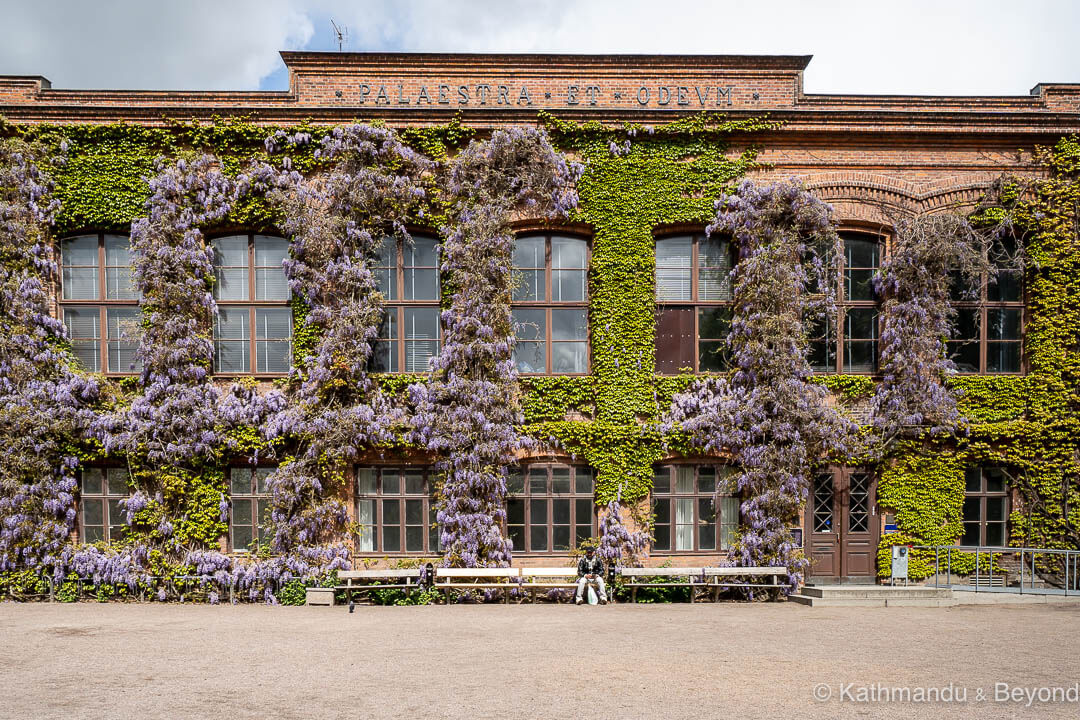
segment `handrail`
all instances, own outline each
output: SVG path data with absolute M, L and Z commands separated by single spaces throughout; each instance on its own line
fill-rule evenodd
M 972 545 L 911 545 L 912 549 L 934 551 L 934 587 L 941 587 L 942 554 L 945 560 L 945 586 L 955 590 L 1047 595 L 1061 594 L 1067 596 L 1080 592 L 1080 549 L 1015 547 Z M 990 578 L 1001 577 L 994 573 L 994 555 L 1019 555 L 1019 579 L 1016 585 L 1002 583 L 1000 587 L 994 587 Z M 974 586 L 953 584 L 952 552 L 975 553 Z M 1037 556 L 1058 556 L 1058 562 L 1064 558 L 1063 574 L 1059 569 L 1043 567 L 1042 572 L 1036 565 Z M 987 582 L 982 584 L 981 579 L 987 576 L 982 558 L 989 554 L 991 565 Z M 1041 586 L 1036 587 L 1037 577 Z

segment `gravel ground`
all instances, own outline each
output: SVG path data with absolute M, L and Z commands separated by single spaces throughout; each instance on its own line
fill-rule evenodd
M 1079 717 L 1079 702 L 995 702 L 995 683 L 1032 689 L 1073 686 L 1080 678 L 1080 607 L 1055 605 L 930 608 L 807 608 L 790 604 L 622 605 L 580 608 L 564 605 L 391 607 L 299 608 L 99 604 L 1 604 L 0 609 L 0 717 L 202 718 L 292 717 L 699 718 L 951 718 Z M 948 688 L 967 693 L 967 702 L 857 701 L 880 684 L 887 688 Z

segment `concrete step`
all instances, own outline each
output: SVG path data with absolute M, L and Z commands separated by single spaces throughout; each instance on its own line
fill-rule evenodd
M 823 599 L 848 599 L 883 600 L 892 599 L 896 600 L 905 599 L 944 599 L 949 598 L 953 595 L 948 588 L 939 588 L 920 586 L 897 587 L 889 586 L 810 586 L 804 587 L 801 594 L 808 597 Z
M 939 597 L 929 597 L 923 596 L 907 597 L 817 597 L 804 594 L 794 594 L 788 597 L 789 601 L 811 607 L 951 607 L 958 604 L 957 600 L 951 596 Z

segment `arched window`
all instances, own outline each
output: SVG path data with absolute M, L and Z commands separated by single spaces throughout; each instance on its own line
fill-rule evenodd
M 516 553 L 532 553 L 567 552 L 584 540 L 595 535 L 595 520 L 594 477 L 591 468 L 584 466 L 570 466 L 558 464 L 530 464 L 512 470 L 507 482 L 507 532 Z
M 356 511 L 357 533 L 354 539 L 354 552 L 359 553 L 377 553 L 387 554 L 406 553 L 435 554 L 441 551 L 439 526 L 436 518 L 435 473 L 429 466 L 399 466 L 395 467 L 356 467 Z
M 215 279 L 214 294 L 219 308 L 214 323 L 214 372 L 224 374 L 285 374 L 291 366 L 292 311 L 289 303 L 290 291 L 281 265 L 288 254 L 289 242 L 284 238 L 254 234 L 242 234 L 213 239 Z
M 79 472 L 79 492 L 78 515 L 79 535 L 81 542 L 112 542 L 121 540 L 127 532 L 127 522 L 121 507 L 121 502 L 127 499 L 131 494 L 128 469 L 119 467 L 84 467 Z
M 61 311 L 74 353 L 80 364 L 88 371 L 120 374 L 137 372 L 141 369 L 134 358 L 138 345 L 139 311 L 137 294 L 132 286 L 129 236 L 101 233 L 68 238 L 61 241 Z
M 731 547 L 739 524 L 740 500 L 735 495 L 722 493 L 716 506 L 716 493 L 718 482 L 724 490 L 727 476 L 733 471 L 729 466 L 719 465 L 672 464 L 655 466 L 652 494 L 652 504 L 655 520 L 653 550 L 675 552 L 726 550 Z
M 877 297 L 873 287 L 873 278 L 880 266 L 882 242 L 879 236 L 869 234 L 840 232 L 844 252 L 841 269 L 841 281 L 838 293 L 838 313 L 836 317 L 825 318 L 811 326 L 811 339 L 808 358 L 814 372 L 875 373 L 878 365 L 879 314 Z
M 230 503 L 231 507 L 229 535 L 231 549 L 235 552 L 248 552 L 255 546 L 268 543 L 271 539 L 267 530 L 270 523 L 272 494 L 266 480 L 277 469 L 274 467 L 231 467 L 229 471 Z
M 965 288 L 954 278 L 951 290 L 951 297 L 957 312 L 954 330 L 948 346 L 949 354 L 960 373 L 1018 373 L 1022 371 L 1022 334 L 1024 310 L 1022 272 L 1002 263 L 994 277 L 981 277 L 975 287 Z M 994 255 L 1012 256 L 1016 250 L 1014 238 L 1010 237 L 994 248 Z
M 386 301 L 385 313 L 373 351 L 371 372 L 426 372 L 430 360 L 438 354 L 441 336 L 439 299 L 440 295 L 438 244 L 434 238 L 413 234 L 411 242 L 403 242 L 393 238 L 385 238 L 374 268 L 379 288 Z
M 514 361 L 519 372 L 527 374 L 586 374 L 589 370 L 587 290 L 588 242 L 581 238 L 557 235 L 536 235 L 516 238 L 513 258 L 515 283 L 513 299 L 513 316 L 517 341 L 514 353 Z
M 656 329 L 656 368 L 659 373 L 673 374 L 685 370 L 708 372 L 726 370 L 729 362 L 726 340 L 730 328 L 733 293 L 730 274 L 734 263 L 731 245 L 725 238 L 695 234 L 661 238 L 656 241 L 656 262 L 655 279 L 658 314 Z

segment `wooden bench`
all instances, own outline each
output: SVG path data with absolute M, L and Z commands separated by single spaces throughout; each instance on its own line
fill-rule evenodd
M 783 567 L 699 567 L 695 568 L 620 568 L 618 572 L 621 577 L 630 580 L 622 585 L 631 589 L 631 600 L 635 603 L 638 588 L 657 588 L 686 587 L 690 589 L 690 601 L 695 603 L 698 589 L 708 591 L 714 601 L 718 599 L 721 590 L 735 587 L 750 588 L 779 588 L 785 586 L 780 581 L 780 576 L 787 576 L 787 569 Z M 650 578 L 667 578 L 666 582 L 645 581 Z M 754 582 L 755 577 L 770 580 Z
M 576 568 L 521 568 L 522 587 L 530 592 L 532 602 L 536 601 L 537 591 L 541 589 L 575 589 L 578 575 Z
M 353 592 L 367 592 L 373 590 L 384 590 L 397 589 L 404 590 L 407 595 L 417 589 L 421 589 L 425 586 L 421 581 L 422 568 L 411 569 L 355 570 L 339 571 L 337 575 L 339 582 L 344 579 L 345 583 L 336 585 L 334 590 L 345 590 L 347 601 L 351 601 Z
M 465 590 L 480 590 L 497 589 L 503 591 L 505 603 L 510 603 L 510 590 L 521 587 L 521 568 L 436 568 L 435 573 L 435 580 L 434 587 L 443 590 L 447 604 L 450 605 L 451 591 L 456 589 Z

